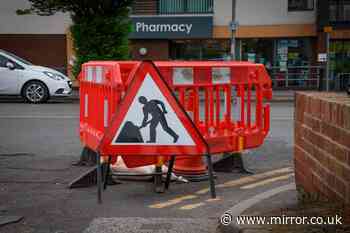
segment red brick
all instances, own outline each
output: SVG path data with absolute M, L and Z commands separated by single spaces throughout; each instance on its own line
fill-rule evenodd
M 312 93 L 302 92 L 296 99 L 295 144 L 295 160 L 296 178 L 297 182 L 303 186 L 305 190 L 311 192 L 316 191 L 327 197 L 331 200 L 340 200 L 345 201 L 350 204 L 350 107 L 344 103 L 349 101 L 341 95 L 332 93 L 332 94 L 319 93 L 311 92 Z
M 299 141 L 299 145 L 303 150 L 312 155 L 314 154 L 314 152 L 315 148 L 313 144 L 309 142 L 305 139 L 303 139 Z
M 337 131 L 338 131 L 339 138 L 336 141 L 338 142 L 349 149 L 350 149 L 350 131 L 349 131 L 342 129 L 339 128 Z
M 304 186 L 304 185 L 307 181 L 306 180 L 306 176 L 302 173 L 300 169 L 296 169 L 295 172 L 295 181 L 297 185 Z
M 331 170 L 333 173 L 334 174 L 338 177 L 341 178 L 343 178 L 344 171 L 345 167 L 341 164 L 342 163 L 336 162 L 333 158 L 329 163 L 335 166 L 333 167 L 332 165 L 333 170 Z
M 322 182 L 321 178 L 316 175 L 318 174 L 313 173 L 312 176 L 312 182 L 313 184 L 319 192 L 325 195 L 327 195 L 326 187 L 324 183 Z
M 334 118 L 332 119 L 332 123 L 337 126 L 341 128 L 344 127 L 344 120 L 345 122 L 344 116 L 345 118 L 344 112 L 345 106 L 344 104 L 334 103 L 333 106 L 334 106 L 333 109 Z
M 350 150 L 347 149 L 346 152 L 347 161 L 347 165 L 350 166 Z
M 327 185 L 331 187 L 335 187 L 336 183 L 336 177 L 332 174 L 328 172 L 326 173 L 324 173 L 324 175 L 325 177 L 320 176 L 325 180 L 326 180 Z
M 331 121 L 327 123 L 333 124 L 331 125 L 336 125 L 337 120 L 337 116 L 338 106 L 336 103 L 332 103 L 331 106 Z
M 342 178 L 346 181 L 347 181 L 350 186 L 350 168 L 348 166 L 344 166 L 343 169 L 343 173 Z
M 345 198 L 346 196 L 346 187 L 345 183 L 341 180 L 337 178 L 335 178 L 335 184 L 334 186 L 330 186 L 330 187 L 334 187 L 337 192 L 343 197 Z
M 304 114 L 304 121 L 305 125 L 312 129 L 313 130 L 317 132 L 321 132 L 320 131 L 321 126 L 320 128 L 321 123 L 320 125 L 320 120 L 317 119 L 312 117 L 312 116 L 308 114 Z
M 330 109 L 331 103 L 327 102 L 329 101 L 322 100 L 321 103 L 321 118 L 323 121 L 330 122 L 331 120 L 331 111 Z
M 294 156 L 295 169 L 299 171 L 304 175 L 309 175 L 310 171 L 308 168 L 307 158 L 304 152 L 296 147 L 295 148 L 295 158 Z
M 306 138 L 308 142 L 309 141 L 312 144 L 316 146 L 320 146 L 321 140 L 320 142 L 319 136 L 314 133 L 313 131 L 307 128 L 305 128 L 304 134 L 305 140 Z
M 151 60 L 157 59 L 162 60 L 168 60 L 169 58 L 169 42 L 165 40 L 134 40 L 130 42 L 131 51 L 131 55 L 134 60 L 146 60 L 144 59 Z M 146 56 L 141 56 L 139 53 L 139 49 L 141 48 L 143 47 L 147 48 L 148 52 Z
M 338 107 L 337 123 L 336 125 L 341 128 L 345 128 L 345 116 L 344 111 L 346 107 L 344 106 L 346 105 L 343 105 L 339 104 Z
M 315 155 L 317 155 L 317 159 L 322 166 L 326 168 L 329 168 L 329 156 L 322 151 L 318 148 L 315 148 L 314 156 Z
M 302 123 L 298 122 L 295 122 L 294 133 L 294 141 L 295 139 L 294 143 L 296 144 L 300 144 L 299 143 L 303 136 L 304 132 L 304 126 L 303 128 Z
M 303 174 L 299 169 L 296 169 L 295 173 L 296 177 L 295 176 L 296 184 L 299 186 L 303 187 L 303 189 L 307 192 L 315 192 L 316 190 L 314 185 L 313 184 L 312 179 L 312 175 L 311 173 L 307 175 Z
M 310 104 L 311 112 L 312 116 L 313 116 L 319 119 L 321 118 L 321 100 L 317 98 L 310 98 Z
M 350 106 L 345 106 L 343 110 L 344 118 L 344 127 L 346 130 L 350 130 Z
M 336 144 L 332 144 L 332 150 L 331 154 L 338 160 L 341 162 L 346 164 L 347 162 L 347 152 L 349 152 L 345 148 L 341 146 Z
M 309 113 L 311 113 L 311 100 L 310 102 L 311 98 L 311 97 L 307 95 L 305 95 L 305 107 L 304 112 Z
M 318 143 L 318 145 L 322 150 L 330 154 L 334 153 L 333 152 L 333 148 L 334 146 L 332 140 L 328 138 L 323 136 L 324 135 L 317 135 L 319 134 L 313 136 L 318 138 L 319 145 Z
M 346 203 L 349 204 L 350 204 L 350 189 L 349 182 L 346 188 L 347 189 L 346 192 Z
M 322 123 L 321 121 L 321 133 L 323 134 L 331 139 L 337 141 L 335 140 L 339 137 L 338 134 L 338 129 L 327 122 L 323 121 Z
M 326 168 L 321 165 L 322 164 L 317 163 L 317 164 L 313 170 L 313 172 L 314 172 L 320 176 L 322 174 L 326 171 Z
M 296 121 L 298 121 L 303 122 L 303 118 L 305 110 L 305 107 L 307 103 L 307 98 L 303 93 L 299 92 L 297 92 L 296 95 L 296 104 L 298 107 L 299 108 L 295 108 L 295 117 Z

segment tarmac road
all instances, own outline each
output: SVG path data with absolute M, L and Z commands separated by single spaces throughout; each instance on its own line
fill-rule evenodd
M 174 226 L 180 224 L 183 218 L 206 219 L 216 222 L 223 212 L 243 200 L 256 194 L 294 181 L 292 165 L 293 123 L 294 103 L 272 103 L 272 110 L 271 133 L 263 146 L 259 149 L 246 152 L 244 158 L 247 166 L 258 174 L 247 181 L 247 175 L 219 173 L 216 181 L 218 198 L 212 201 L 207 190 L 208 182 L 182 184 L 176 183 L 172 184 L 169 191 L 163 194 L 154 194 L 152 183 L 123 181 L 123 184 L 109 187 L 103 194 L 104 204 L 97 205 L 95 187 L 71 190 L 67 189 L 67 184 L 74 178 L 82 172 L 83 168 L 72 167 L 71 163 L 79 158 L 81 147 L 78 135 L 79 113 L 79 105 L 75 102 L 69 102 L 57 101 L 41 105 L 32 105 L 13 100 L 0 102 L 0 215 L 20 215 L 25 217 L 21 222 L 0 227 L 0 232 L 12 233 L 52 233 L 71 233 L 82 232 L 95 218 L 106 217 L 119 217 L 125 220 L 128 225 L 131 221 L 141 221 L 147 232 L 152 232 L 152 225 L 146 224 L 148 220 L 152 222 L 154 218 L 177 219 Z M 135 220 L 129 217 L 140 217 Z

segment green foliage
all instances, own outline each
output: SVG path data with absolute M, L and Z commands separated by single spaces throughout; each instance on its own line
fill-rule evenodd
M 85 62 L 92 60 L 123 60 L 128 59 L 129 52 L 128 47 L 128 35 L 131 30 L 131 26 L 127 17 L 120 16 L 116 17 L 110 16 L 112 17 L 97 17 L 87 20 L 81 20 L 70 27 L 76 52 L 76 61 L 73 70 L 74 75 L 79 74 L 81 65 Z
M 76 54 L 76 60 L 73 69 L 73 73 L 76 77 L 79 74 L 82 63 L 92 60 L 123 60 L 128 59 L 129 52 L 128 49 L 128 35 L 131 30 L 131 24 L 129 18 L 129 10 L 133 0 L 28 0 L 31 4 L 31 8 L 17 11 L 18 14 L 34 13 L 40 15 L 51 15 L 57 12 L 66 12 L 70 13 L 73 23 L 70 29 L 72 34 L 74 47 Z

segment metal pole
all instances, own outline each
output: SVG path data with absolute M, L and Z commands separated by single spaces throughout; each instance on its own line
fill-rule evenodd
M 235 34 L 237 29 L 236 18 L 236 0 L 232 0 L 232 18 L 231 24 L 234 24 L 234 28 L 233 25 L 230 25 L 231 33 L 231 60 L 236 60 L 236 37 L 235 39 L 236 35 Z
M 97 192 L 98 200 L 98 204 L 102 204 L 102 179 L 101 162 L 101 157 L 99 152 L 96 153 L 97 159 Z
M 329 84 L 330 78 L 330 34 L 328 31 L 326 34 L 326 46 L 327 54 L 326 71 L 326 91 L 328 92 L 330 88 L 330 82 Z
M 234 30 L 231 30 L 231 60 L 236 60 L 236 54 L 235 49 L 236 45 L 235 32 Z
M 110 170 L 111 160 L 112 156 L 108 156 L 108 160 L 106 170 L 104 175 L 105 175 L 103 180 L 104 184 L 103 185 L 103 189 L 106 190 L 108 184 L 108 180 L 110 175 Z
M 173 155 L 172 155 L 170 160 L 169 163 L 167 175 L 165 185 L 165 189 L 168 189 L 171 181 L 171 177 L 172 173 L 175 160 L 175 156 Z
M 215 183 L 214 180 L 213 167 L 212 163 L 211 156 L 212 155 L 208 154 L 206 156 L 208 169 L 209 177 L 210 186 L 211 196 L 214 200 L 216 197 Z
M 290 87 L 289 86 L 289 73 L 288 68 L 289 68 L 287 64 L 286 69 L 286 80 L 285 78 L 286 82 L 286 88 Z

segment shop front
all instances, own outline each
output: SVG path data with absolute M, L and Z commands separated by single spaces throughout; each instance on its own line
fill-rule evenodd
M 310 88 L 310 86 L 315 88 L 318 84 L 316 79 L 321 75 L 319 67 L 315 66 L 315 38 L 308 37 L 306 38 L 272 38 L 244 39 L 240 40 L 241 54 L 240 52 L 241 60 L 264 64 L 269 72 L 274 82 L 274 88 Z
M 173 60 L 229 60 L 230 45 L 230 41 L 224 39 L 220 40 L 208 39 L 203 40 L 172 40 L 170 46 L 170 58 Z
M 330 68 L 332 75 L 332 76 L 336 75 L 340 73 L 350 73 L 350 40 L 332 40 L 330 44 L 330 53 L 331 63 Z
M 130 36 L 131 50 L 131 56 L 135 59 L 170 60 L 226 60 L 230 50 L 230 41 L 227 39 L 213 39 L 213 16 L 169 16 L 157 15 L 155 16 L 142 16 L 132 17 L 133 31 Z
M 308 66 L 314 64 L 313 42 L 314 42 L 312 38 L 290 38 L 286 39 L 243 39 L 241 42 L 241 55 L 243 60 L 254 62 L 261 63 L 267 66 L 268 68 L 273 67 L 278 67 L 282 70 L 284 70 L 288 67 L 295 66 Z
M 330 45 L 330 85 L 332 89 L 339 90 L 344 90 L 350 81 L 350 39 L 339 39 L 337 40 L 331 40 Z

